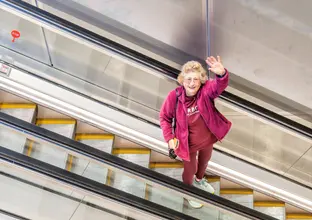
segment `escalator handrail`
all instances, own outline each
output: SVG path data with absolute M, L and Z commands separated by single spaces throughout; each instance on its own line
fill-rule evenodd
M 122 45 L 102 36 L 77 25 L 41 9 L 23 1 L 13 0 L 6 0 L 2 2 L 13 8 L 36 18 L 43 22 L 74 35 L 86 41 L 111 51 L 149 68 L 173 79 L 175 79 L 179 73 L 179 70 L 168 65 Z M 241 108 L 259 117 L 274 123 L 293 132 L 297 133 L 312 140 L 312 128 L 310 128 L 297 122 L 251 102 L 226 91 L 225 91 L 220 95 L 220 99 L 230 103 L 234 106 Z
M 195 187 L 186 185 L 179 181 L 157 172 L 125 160 L 82 143 L 37 126 L 4 113 L 0 112 L 0 122 L 4 125 L 19 131 L 44 140 L 65 149 L 95 160 L 99 162 L 139 177 L 159 185 L 181 193 L 200 200 L 206 203 L 208 203 L 243 216 L 254 219 L 275 219 L 262 213 L 217 196 L 201 190 Z
M 16 220 L 31 220 L 31 219 L 23 217 L 19 215 L 17 215 L 13 213 L 11 213 L 5 210 L 0 209 L 0 213 L 6 216 L 7 216 L 11 217 Z
M 42 175 L 47 176 L 56 180 L 87 191 L 94 194 L 98 195 L 103 196 L 112 200 L 143 211 L 149 213 L 156 215 L 162 218 L 175 220 L 176 219 L 196 219 L 182 213 L 157 204 L 139 197 L 130 194 L 109 186 L 82 176 L 44 162 L 27 156 L 8 149 L 0 146 L 0 159 L 14 164 L 16 166 L 22 167 L 35 172 Z

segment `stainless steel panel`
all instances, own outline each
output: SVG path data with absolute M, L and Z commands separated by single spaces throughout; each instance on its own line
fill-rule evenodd
M 250 90 L 246 89 L 242 91 L 231 86 L 231 80 L 233 80 L 233 74 L 230 75 L 230 85 L 225 90 L 240 97 L 253 103 L 269 110 L 290 119 L 299 123 L 305 126 L 310 127 L 312 126 L 312 110 L 307 108 L 303 109 L 297 108 L 299 104 L 293 100 L 292 103 L 288 103 L 289 99 L 283 103 L 279 102 L 281 98 L 277 99 L 272 98 L 273 94 L 272 93 L 267 97 L 260 93 L 260 89 L 256 92 L 252 93 Z M 219 110 L 221 110 L 224 115 L 237 115 L 237 110 L 224 106 L 223 101 L 217 99 L 216 104 Z
M 206 0 L 185 0 L 178 3 L 175 0 L 165 1 L 160 4 L 154 1 L 130 0 L 125 2 L 120 0 L 112 1 L 88 1 L 84 0 L 76 1 L 55 1 L 41 0 L 39 6 L 45 10 L 58 15 L 84 27 L 92 30 L 115 41 L 123 42 L 128 46 L 145 54 L 168 63 L 178 63 L 174 66 L 180 65 L 189 60 L 196 57 L 205 60 L 207 44 L 206 4 Z M 160 27 L 160 30 L 154 27 Z
M 120 81 L 121 85 L 118 92 L 120 95 L 126 97 L 131 100 L 132 99 L 140 103 L 144 103 L 144 104 L 153 108 L 157 107 L 156 106 L 158 96 L 164 99 L 166 94 L 159 90 L 159 86 L 162 82 L 166 81 L 161 76 L 157 75 L 150 74 L 145 71 L 141 70 L 140 69 L 116 59 L 112 59 L 105 70 L 105 74 L 111 77 L 116 78 Z
M 225 110 L 226 116 L 233 124 L 232 128 L 224 140 L 220 143 L 218 148 L 259 165 L 275 171 L 282 174 L 288 170 L 307 150 L 310 146 L 311 142 L 299 138 L 277 128 L 247 116 L 241 113 L 237 112 L 236 113 Z
M 49 59 L 44 39 L 43 33 L 41 27 L 12 14 L 0 9 L 0 45 L 2 46 L 23 54 L 44 63 L 49 64 Z M 13 37 L 11 35 L 11 30 L 18 30 L 20 33 L 20 37 L 16 39 L 12 42 Z M 0 58 L 1 57 L 6 54 L 0 54 Z
M 308 151 L 301 157 L 299 159 L 291 168 L 287 173 L 288 174 L 293 176 L 296 178 L 302 178 L 312 186 L 312 147 L 311 145 Z M 302 176 L 303 175 L 305 176 Z
M 85 81 L 85 89 L 92 95 L 97 87 L 117 95 L 115 102 L 117 101 L 123 106 L 129 107 L 139 112 L 146 111 L 146 107 L 152 111 L 158 109 L 167 93 L 174 86 L 173 82 L 168 81 L 157 75 L 150 74 L 136 67 L 94 50 L 86 46 L 54 33 L 50 31 L 46 30 L 47 42 L 49 43 L 51 56 L 53 62 L 54 68 L 56 68 Z M 152 118 L 158 118 L 158 116 L 153 113 Z M 141 109 L 138 105 L 140 103 L 144 103 Z M 164 85 L 160 88 L 163 81 Z
M 280 161 L 286 164 L 291 164 L 295 162 L 299 157 L 303 155 L 310 146 L 311 142 L 305 141 L 286 133 L 260 122 L 256 122 L 254 132 L 255 137 L 254 142 L 253 149 L 258 152 L 262 155 L 269 157 L 275 158 L 275 160 Z
M 108 64 L 110 57 L 91 48 L 82 44 L 80 44 L 70 39 L 55 33 L 48 30 L 45 30 L 46 35 L 49 46 L 54 67 L 60 69 L 77 77 L 85 79 L 94 82 L 99 81 L 99 76 L 105 69 Z
M 176 1 L 165 1 L 160 4 L 152 0 L 145 1 L 129 0 L 126 2 L 122 0 L 108 1 L 96 0 L 91 2 L 86 0 L 78 0 L 79 3 L 98 12 L 148 35 L 154 38 L 193 54 L 197 56 L 205 56 L 206 52 L 205 50 L 206 40 L 205 26 L 201 23 L 205 21 L 205 17 L 203 16 L 202 1 L 187 0 L 179 3 L 178 5 Z M 161 31 L 160 31 L 154 27 L 161 27 Z M 195 33 L 196 38 L 193 37 Z
M 300 182 L 308 186 L 312 187 L 312 179 L 311 175 L 308 174 L 294 168 L 290 168 L 287 172 L 286 174 L 285 172 L 285 176 Z
M 242 91 L 236 88 L 232 87 L 230 82 L 230 85 L 225 90 L 236 95 L 242 98 L 258 105 L 285 117 L 295 121 L 308 127 L 312 126 L 311 122 L 312 120 L 312 110 L 307 108 L 301 111 L 294 99 L 293 103 L 279 102 L 281 98 L 277 99 L 272 99 L 273 93 L 269 94 L 268 97 L 259 92 L 262 92 L 260 88 L 256 91 L 251 92 L 250 90 L 246 89 Z M 221 109 L 224 114 L 235 114 L 235 110 L 230 108 L 226 108 L 226 107 L 222 105 L 222 100 L 216 102 L 219 109 Z M 230 81 L 233 80 L 233 73 L 230 76 Z
M 226 137 L 225 140 L 227 141 L 251 150 L 254 142 L 254 132 L 255 120 L 246 116 L 242 114 L 241 115 L 233 116 L 227 116 L 227 118 L 233 123 L 232 128 L 229 133 Z
M 158 124 L 158 113 L 154 110 L 135 102 L 130 103 L 130 101 L 124 101 L 125 98 L 121 97 L 117 94 L 105 89 L 93 85 L 70 75 L 54 68 L 44 65 L 24 56 L 11 51 L 5 48 L 0 47 L 0 53 L 7 54 L 7 56 L 13 57 L 14 64 L 31 72 L 52 81 L 65 86 L 95 99 L 114 106 L 118 106 L 119 108 L 127 110 L 127 111 L 152 121 Z M 120 82 L 116 79 L 112 77 L 108 78 L 102 77 L 105 79 L 102 85 L 106 85 L 114 91 L 118 91 L 119 87 L 117 88 L 113 85 L 119 85 Z
M 225 111 L 226 116 L 233 124 L 232 128 L 222 143 L 219 143 L 220 149 L 245 159 L 259 165 L 270 169 L 282 174 L 288 170 L 296 160 L 302 156 L 310 146 L 311 142 L 299 138 L 277 128 L 252 118 L 242 113 L 236 112 L 231 112 L 225 107 L 220 108 Z

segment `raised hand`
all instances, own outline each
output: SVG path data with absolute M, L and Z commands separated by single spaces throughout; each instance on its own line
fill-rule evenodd
M 207 57 L 206 62 L 210 67 L 209 70 L 218 75 L 223 75 L 225 72 L 224 66 L 222 64 L 220 56 L 219 57 L 218 55 L 216 60 L 215 57 L 211 56 L 209 57 Z

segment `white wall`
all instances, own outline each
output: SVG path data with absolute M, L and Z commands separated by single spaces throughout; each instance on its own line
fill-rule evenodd
M 74 0 L 75 2 L 94 10 L 99 13 L 113 19 L 160 41 L 164 43 L 203 59 L 206 55 L 206 7 L 205 0 L 131 0 L 123 1 L 125 0 L 95 0 L 91 1 L 85 0 Z
M 312 65 L 311 61 L 312 49 L 312 28 L 311 24 L 312 18 L 310 11 L 312 7 L 312 1 L 306 0 L 295 1 L 289 0 L 218 0 L 214 2 L 214 10 L 212 32 L 212 54 L 221 54 L 226 65 L 234 74 L 246 79 L 278 94 L 284 96 L 301 104 L 312 109 Z

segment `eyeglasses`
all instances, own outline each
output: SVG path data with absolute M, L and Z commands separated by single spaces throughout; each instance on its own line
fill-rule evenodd
M 200 80 L 199 78 L 186 78 L 184 79 L 185 83 L 190 84 L 193 80 L 194 84 L 198 84 Z

